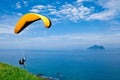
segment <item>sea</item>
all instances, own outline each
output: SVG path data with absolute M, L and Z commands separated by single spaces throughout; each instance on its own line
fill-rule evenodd
M 48 51 L 42 50 L 0 50 L 0 62 L 3 62 L 26 69 L 26 70 L 35 75 L 40 74 L 45 76 L 54 78 L 54 80 L 120 80 L 120 50 L 118 49 L 110 49 L 108 50 L 58 50 L 54 51 L 46 50 Z M 18 62 L 22 57 L 26 57 L 26 63 L 25 68 L 18 63 Z

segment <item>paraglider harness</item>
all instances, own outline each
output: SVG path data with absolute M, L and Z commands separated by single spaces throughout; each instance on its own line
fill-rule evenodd
M 26 57 L 24 57 L 20 59 L 19 62 L 20 65 L 23 65 L 24 69 L 25 67 Z

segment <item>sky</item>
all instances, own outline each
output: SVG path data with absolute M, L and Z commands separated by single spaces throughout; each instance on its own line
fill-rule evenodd
M 39 50 L 46 49 L 50 50 L 56 49 L 54 50 L 65 49 L 85 49 L 91 46 L 96 44 L 98 45 L 102 45 L 106 48 L 120 48 L 120 0 L 1 0 L 0 5 L 0 50 L 5 49 L 41 49 Z M 14 34 L 14 29 L 17 22 L 22 16 L 27 13 L 37 13 L 43 15 L 47 17 L 51 20 L 52 24 L 51 28 L 47 29 L 44 26 L 43 21 L 39 20 L 35 22 L 30 25 L 19 34 Z

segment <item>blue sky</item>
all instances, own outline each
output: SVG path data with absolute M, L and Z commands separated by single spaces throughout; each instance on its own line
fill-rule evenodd
M 96 44 L 105 46 L 107 48 L 120 48 L 120 4 L 120 0 L 66 0 L 68 1 L 62 0 L 11 0 L 13 1 L 7 0 L 2 0 L 0 3 L 0 49 L 59 49 L 82 49 L 80 48 L 84 49 L 92 45 Z M 32 24 L 19 34 L 18 35 L 14 34 L 14 28 L 18 20 L 25 14 L 30 12 L 35 13 L 41 14 L 47 17 L 52 21 L 52 25 L 50 29 L 46 29 L 43 24 L 42 21 L 37 21 Z

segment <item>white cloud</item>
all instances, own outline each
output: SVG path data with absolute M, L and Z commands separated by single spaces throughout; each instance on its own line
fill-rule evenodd
M 22 16 L 24 14 L 21 13 L 17 13 L 18 16 Z
M 92 14 L 90 15 L 89 16 L 86 20 L 108 20 L 112 18 L 114 18 L 115 14 L 115 12 L 110 10 L 108 10 L 101 12 Z
M 70 49 L 79 48 L 77 47 L 82 48 L 86 48 L 88 46 L 95 45 L 93 44 L 103 45 L 107 47 L 114 47 L 111 45 L 115 45 L 114 48 L 117 44 L 117 47 L 120 47 L 119 44 L 120 46 L 120 35 L 119 33 L 115 34 L 93 34 L 95 33 L 89 34 L 90 33 L 86 34 L 76 34 L 60 35 L 52 35 L 40 37 L 35 37 L 34 35 L 34 37 L 22 35 L 15 36 L 13 32 L 14 31 L 13 27 L 14 29 L 15 24 L 18 19 L 17 18 L 13 18 L 16 20 L 12 21 L 11 20 L 11 19 L 9 16 L 10 20 L 9 20 L 8 19 L 8 16 L 7 18 L 7 21 L 1 22 L 5 24 L 2 24 L 0 24 L 0 41 L 1 41 L 0 45 L 3 46 L 7 46 L 7 48 L 11 48 L 11 44 L 12 46 L 13 50 L 14 49 L 18 48 L 19 49 L 27 48 L 25 49 L 34 49 L 32 48 L 37 49 Z M 11 23 L 14 22 L 14 24 L 6 24 L 6 23 L 10 22 L 9 21 L 11 21 Z M 4 48 L 5 47 L 0 47 L 0 48 Z M 23 48 L 23 44 L 25 44 L 24 46 Z M 8 35 L 5 35 L 6 34 Z
M 88 15 L 90 16 L 86 19 L 88 20 L 108 20 L 114 18 L 118 15 L 120 14 L 120 7 L 119 3 L 120 5 L 120 0 L 100 0 L 98 1 L 99 5 L 100 5 L 106 10 L 96 13 L 91 14 L 93 15 Z
M 51 11 L 55 10 L 56 7 L 51 5 L 43 6 L 45 5 L 38 5 L 34 6 L 31 10 L 28 10 L 31 12 L 35 12 L 36 13 L 48 11 L 53 12 Z
M 28 10 L 31 12 L 37 13 L 41 12 L 37 9 Z
M 28 2 L 27 1 L 23 1 L 23 3 L 26 7 L 28 4 Z
M 84 19 L 86 16 L 87 15 L 91 12 L 91 9 L 88 8 L 83 6 L 82 4 L 81 6 L 69 4 L 64 4 L 66 5 L 63 5 L 59 11 L 54 12 L 54 16 L 55 15 L 59 17 L 64 17 L 64 19 L 67 19 L 73 21 L 77 21 L 81 19 Z
M 103 7 L 109 9 L 116 10 L 120 10 L 120 9 L 119 6 L 120 8 L 119 2 L 120 4 L 120 0 L 99 0 L 99 4 Z
M 4 25 L 2 25 L 3 26 L 5 27 L 1 27 L 1 26 L 0 24 L 0 34 L 13 34 L 13 30 L 12 26 Z
M 120 21 L 112 21 L 110 25 L 111 25 L 110 30 L 113 31 L 120 31 Z
M 77 0 L 77 2 L 83 2 L 85 0 Z
M 94 11 L 96 10 L 95 6 L 92 5 L 91 7 L 87 7 L 82 4 L 83 2 L 87 2 L 92 1 L 94 2 L 93 0 L 77 0 L 76 2 L 70 3 L 66 3 L 56 8 L 56 6 L 50 5 L 37 5 L 33 7 L 30 11 L 32 12 L 39 13 L 43 13 L 41 12 L 45 13 L 46 11 L 46 15 L 50 15 L 54 16 L 54 20 L 58 21 L 59 20 L 68 20 L 76 22 L 76 21 L 85 20 L 109 20 L 115 18 L 118 14 L 119 16 L 120 10 L 119 6 L 120 7 L 119 3 L 120 5 L 120 0 L 99 0 L 95 2 L 97 2 L 99 3 L 96 3 L 97 5 L 102 7 L 103 9 L 102 11 L 96 12 Z
M 20 46 L 21 45 L 25 43 L 26 44 L 26 48 L 30 48 L 34 49 L 32 48 L 39 49 L 37 48 L 42 49 L 64 49 L 62 48 L 66 49 L 70 49 L 79 48 L 77 47 L 82 48 L 87 48 L 87 46 L 90 46 L 96 44 L 106 46 L 108 48 L 112 48 L 113 46 L 111 45 L 114 45 L 114 47 L 116 46 L 117 48 L 120 44 L 120 34 L 108 34 L 110 35 L 106 34 L 107 35 L 99 34 L 73 34 L 69 35 L 56 35 L 44 37 L 39 37 L 29 38 L 31 37 L 27 38 L 17 39 L 17 41 L 15 41 L 18 45 L 18 42 Z
M 39 5 L 35 6 L 30 10 L 28 11 L 37 13 L 41 12 L 45 12 L 50 13 L 47 15 L 51 15 L 56 16 L 54 18 L 55 20 L 55 18 L 60 20 L 61 18 L 61 20 L 65 19 L 73 21 L 77 21 L 81 19 L 84 19 L 86 16 L 87 15 L 91 12 L 91 8 L 88 8 L 79 3 L 75 3 L 71 4 L 65 4 L 61 6 L 58 8 L 54 7 L 56 6 L 49 5 L 45 6 L 43 5 Z
M 78 0 L 75 2 L 80 3 L 86 1 L 94 1 L 92 0 Z
M 16 8 L 18 8 L 18 9 L 22 7 L 20 2 L 17 2 L 16 4 Z
M 28 11 L 38 13 L 40 12 L 44 12 L 44 11 L 46 8 L 46 6 L 42 5 L 38 5 L 36 6 L 35 6 L 32 8 L 33 9 Z
M 110 30 L 115 31 L 120 31 L 120 26 L 112 26 L 110 29 Z
M 14 30 L 14 28 L 16 24 L 19 19 L 19 17 L 18 16 L 14 16 L 4 15 L 5 16 L 0 16 L 0 21 L 1 19 L 0 26 L 0 34 L 13 34 Z
M 23 7 L 28 6 L 28 2 L 23 0 L 24 1 L 18 2 L 17 2 L 15 6 L 16 6 L 17 9 L 19 9 Z

